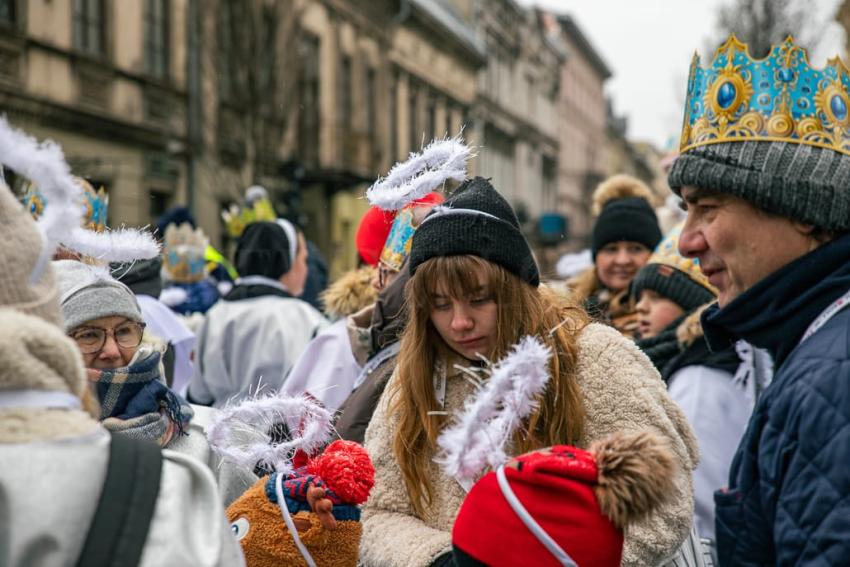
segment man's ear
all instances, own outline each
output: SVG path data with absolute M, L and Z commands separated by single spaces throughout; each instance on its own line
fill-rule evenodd
M 803 223 L 795 221 L 792 221 L 792 224 L 799 233 L 803 235 L 811 236 L 815 230 L 815 226 L 810 224 Z

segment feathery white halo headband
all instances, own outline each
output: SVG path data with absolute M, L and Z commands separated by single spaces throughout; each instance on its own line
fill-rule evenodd
M 420 153 L 411 152 L 408 160 L 394 165 L 385 178 L 380 178 L 367 190 L 366 195 L 371 204 L 381 209 L 389 211 L 400 210 L 410 203 L 423 197 L 450 179 L 460 182 L 466 180 L 468 159 L 473 156 L 472 151 L 462 140 L 460 136 L 433 141 Z
M 331 435 L 331 416 L 328 410 L 306 396 L 271 395 L 243 400 L 240 404 L 223 407 L 207 430 L 207 437 L 212 448 L 223 458 L 239 466 L 252 469 L 259 463 L 271 466 L 278 472 L 285 475 L 292 472 L 291 460 L 297 449 L 310 453 L 322 446 Z M 289 440 L 272 445 L 268 432 L 273 425 L 286 423 L 292 436 Z M 234 433 L 248 434 L 251 438 L 240 441 L 234 438 Z
M 455 478 L 466 488 L 488 466 L 496 468 L 508 461 L 504 446 L 516 429 L 538 405 L 537 400 L 544 392 L 550 378 L 549 363 L 553 352 L 536 337 L 528 335 L 519 341 L 506 356 L 493 367 L 490 377 L 467 401 L 463 410 L 454 423 L 443 431 L 436 442 L 440 448 L 436 460 L 447 474 Z

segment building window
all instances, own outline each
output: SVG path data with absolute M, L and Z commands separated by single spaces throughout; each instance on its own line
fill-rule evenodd
M 233 87 L 231 60 L 233 48 L 233 17 L 231 12 L 232 8 L 230 2 L 223 2 L 220 6 L 218 22 L 218 48 L 219 70 L 217 81 L 220 101 L 226 102 L 230 100 Z
M 450 137 L 454 136 L 457 132 L 454 132 L 453 125 L 452 114 L 453 112 L 451 103 L 447 103 L 445 110 L 445 130 L 446 136 Z
M 376 121 L 377 117 L 376 114 L 376 74 L 373 68 L 369 67 L 366 73 L 366 80 L 364 86 L 364 95 L 366 107 L 366 125 L 371 156 L 377 155 L 378 151 L 377 128 Z
M 104 5 L 103 0 L 74 0 L 74 36 L 75 46 L 78 50 L 91 55 L 105 56 L 105 28 Z
M 298 90 L 299 109 L 298 116 L 298 144 L 301 162 L 310 165 L 317 165 L 319 156 L 319 140 L 320 118 L 319 106 L 320 86 L 319 73 L 320 43 L 318 38 L 308 33 L 302 33 L 298 42 L 299 67 Z
M 409 151 L 414 152 L 420 149 L 420 136 L 417 97 L 418 99 L 418 90 L 412 79 L 409 82 L 408 111 L 409 135 Z
M 16 0 L 0 0 L 0 25 L 9 25 L 14 24 L 16 19 L 15 8 Z
M 339 122 L 344 140 L 347 140 L 352 130 L 352 65 L 351 58 L 347 56 L 343 56 L 341 60 L 339 86 Z
M 424 138 L 426 144 L 434 139 L 438 126 L 436 123 L 436 100 L 433 93 L 429 93 L 427 98 L 426 115 L 425 134 Z
M 166 78 L 168 74 L 168 68 L 169 6 L 169 0 L 146 0 L 145 15 L 146 30 L 145 45 L 145 53 L 147 72 L 158 78 Z
M 149 191 L 149 215 L 151 219 L 155 220 L 163 215 L 170 207 L 172 194 L 169 192 L 153 189 Z

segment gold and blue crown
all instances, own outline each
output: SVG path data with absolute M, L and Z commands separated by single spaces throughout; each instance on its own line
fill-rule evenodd
M 193 229 L 189 223 L 183 223 L 178 226 L 174 224 L 168 225 L 164 235 L 163 258 L 163 267 L 166 277 L 170 281 L 181 283 L 191 283 L 202 280 L 206 275 L 206 264 L 205 253 L 208 241 L 201 228 Z
M 230 237 L 238 238 L 249 224 L 261 221 L 275 221 L 277 216 L 271 201 L 266 197 L 255 200 L 255 201 L 249 205 L 242 207 L 232 204 L 229 209 L 222 211 L 222 217 L 225 223 L 226 229 Z
M 83 223 L 84 228 L 98 232 L 103 232 L 106 228 L 108 209 L 108 196 L 102 187 L 96 192 L 89 182 L 82 178 L 76 176 L 74 180 L 83 188 L 83 204 L 85 208 Z M 26 210 L 36 219 L 40 218 L 49 202 L 34 183 L 29 183 L 21 200 Z
M 757 140 L 790 142 L 826 148 L 850 155 L 850 73 L 844 63 L 837 57 L 830 59 L 822 70 L 810 66 L 806 51 L 795 43 L 791 36 L 773 48 L 765 59 L 755 59 L 749 55 L 748 48 L 733 35 L 717 49 L 708 68 L 702 68 L 699 56 L 695 53 L 690 70 L 683 128 L 679 152 L 714 143 Z
M 198 282 L 205 278 L 207 273 L 207 264 L 205 256 L 208 241 L 201 228 L 193 229 L 189 223 L 183 223 L 178 226 L 174 224 L 169 224 L 164 235 L 163 258 L 163 269 L 166 280 L 173 282 L 187 284 Z

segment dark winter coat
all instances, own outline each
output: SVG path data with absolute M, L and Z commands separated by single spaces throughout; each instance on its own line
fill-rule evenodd
M 756 406 L 731 468 L 729 488 L 715 494 L 717 543 L 721 565 L 749 566 L 764 565 L 847 565 L 850 560 L 850 379 L 850 310 L 843 310 L 801 345 L 801 338 L 811 323 L 850 287 L 850 236 L 845 236 L 824 245 L 762 280 L 723 309 L 711 308 L 704 314 L 703 325 L 711 348 L 723 348 L 739 337 L 770 352 L 778 370 Z

